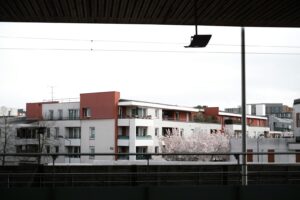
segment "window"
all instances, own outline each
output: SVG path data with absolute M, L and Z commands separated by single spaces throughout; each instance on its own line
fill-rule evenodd
M 247 153 L 248 153 L 246 157 L 247 157 L 247 162 L 253 162 L 253 149 L 247 149 Z
M 50 153 L 50 146 L 48 145 L 44 147 L 46 147 L 46 153 Z
M 180 129 L 180 136 L 183 136 L 184 132 L 184 129 Z
M 53 110 L 49 110 L 49 120 L 53 120 Z
M 68 152 L 71 153 L 80 153 L 80 146 L 71 146 L 68 148 Z M 80 155 L 73 155 L 75 156 L 70 156 L 76 158 L 80 158 Z
M 68 133 L 67 138 L 74 139 L 80 139 L 81 137 L 81 129 L 78 127 L 69 127 L 68 129 L 67 127 Z
M 58 111 L 58 119 L 61 120 L 63 119 L 63 111 L 64 110 L 60 109 Z
M 159 153 L 159 147 L 157 145 L 155 148 L 155 153 Z
M 274 151 L 275 153 L 274 149 L 268 149 L 268 162 L 269 162 L 273 163 L 275 160 L 275 156 Z
M 136 136 L 147 136 L 147 127 L 136 127 Z
M 49 138 L 50 138 L 51 133 L 50 128 L 47 128 L 46 137 Z
M 90 149 L 90 153 L 95 153 L 95 147 L 94 146 L 90 146 L 89 149 Z M 90 159 L 94 159 L 96 157 L 94 155 L 90 155 L 89 157 Z
M 84 108 L 82 109 L 83 115 L 83 117 L 91 117 L 91 109 L 89 108 Z
M 90 127 L 90 139 L 95 139 L 95 127 Z
M 155 128 L 155 136 L 159 136 L 159 128 Z
M 58 139 L 59 135 L 59 127 L 55 127 L 55 137 L 54 135 L 55 139 Z
M 159 118 L 159 109 L 155 109 L 155 117 L 158 118 Z
M 175 112 L 175 120 L 179 120 L 179 112 Z
M 55 146 L 55 153 L 59 153 L 59 146 Z
M 74 120 L 79 119 L 79 110 L 77 109 L 69 109 L 69 118 L 70 120 Z

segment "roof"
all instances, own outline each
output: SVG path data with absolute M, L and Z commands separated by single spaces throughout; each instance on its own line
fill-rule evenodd
M 182 106 L 174 105 L 167 104 L 157 103 L 142 101 L 134 100 L 120 99 L 118 105 L 121 106 L 138 106 L 145 107 L 160 108 L 168 110 L 186 111 L 192 112 L 196 112 L 203 111 L 203 110 L 195 108 Z
M 239 114 L 224 112 L 220 111 L 219 114 L 219 115 L 224 116 L 241 117 L 243 115 Z M 258 119 L 266 120 L 269 118 L 262 116 L 250 115 L 246 115 L 247 118 Z
M 176 25 L 195 25 L 195 23 L 202 25 L 229 26 L 275 27 L 300 27 L 300 2 L 297 0 L 113 0 L 84 0 L 80 1 L 76 0 L 28 0 L 24 1 L 18 0 L 0 0 L 0 21 L 13 22 L 53 22 L 76 23 L 109 23 L 132 24 L 153 24 Z

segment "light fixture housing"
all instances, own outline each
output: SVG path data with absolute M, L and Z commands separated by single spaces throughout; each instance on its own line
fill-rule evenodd
M 213 35 L 201 35 L 195 34 L 197 35 L 191 36 L 191 42 L 189 46 L 185 46 L 185 48 L 202 48 L 206 47 L 212 36 Z

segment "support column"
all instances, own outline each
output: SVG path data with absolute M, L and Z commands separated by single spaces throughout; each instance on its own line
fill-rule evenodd
M 245 186 L 248 184 L 247 175 L 247 169 L 246 150 L 246 133 L 247 135 L 246 126 L 246 122 L 247 124 L 246 117 L 246 77 L 245 58 L 245 32 L 244 27 L 241 27 L 241 84 L 242 88 L 241 86 L 242 111 L 242 152 L 244 153 L 242 157 L 242 185 Z

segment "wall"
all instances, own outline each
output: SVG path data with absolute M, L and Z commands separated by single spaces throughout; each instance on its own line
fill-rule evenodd
M 68 110 L 71 109 L 80 109 L 80 103 L 78 102 L 69 102 L 67 103 L 62 103 L 44 104 L 42 107 L 42 115 L 44 119 L 48 119 L 46 118 L 49 117 L 49 110 L 53 110 L 54 111 L 53 116 L 54 119 L 58 119 L 59 115 L 58 110 L 63 110 L 63 119 L 65 119 L 69 117 L 69 113 Z
M 82 113 L 83 108 L 89 108 L 91 111 L 91 116 L 87 118 L 90 119 L 116 119 L 118 114 L 118 102 L 120 97 L 120 93 L 118 92 L 101 92 L 97 93 L 90 93 L 80 94 L 80 115 L 81 119 L 84 119 L 83 112 Z
M 81 152 L 84 153 L 90 153 L 90 151 L 89 147 L 91 146 L 95 146 L 95 152 L 98 153 L 115 153 L 115 120 L 113 119 L 108 119 L 106 120 L 85 120 L 81 121 Z M 97 156 L 96 155 L 95 160 L 112 160 L 114 156 Z M 95 139 L 90 140 L 90 127 L 95 127 Z M 81 158 L 81 162 L 94 162 L 87 156 Z
M 258 138 L 260 139 L 252 138 L 247 138 L 247 145 L 246 149 L 252 149 L 254 153 L 255 152 L 268 152 L 269 149 L 274 149 L 276 153 L 277 152 L 289 152 L 288 147 L 288 143 L 293 142 L 295 138 Z M 275 155 L 275 163 L 295 163 L 295 155 Z M 242 150 L 242 139 L 240 138 L 231 138 L 230 141 L 231 148 L 231 152 L 241 152 Z M 268 161 L 268 155 L 259 155 L 259 159 L 257 155 L 253 155 L 253 162 L 258 162 L 263 163 L 267 163 Z M 231 161 L 235 161 L 236 163 L 236 159 L 232 156 L 231 157 Z

